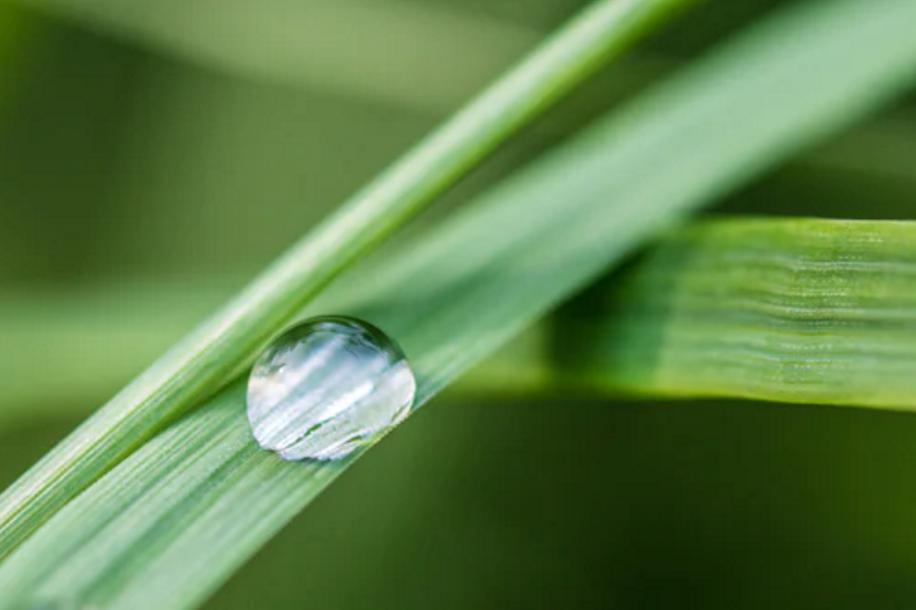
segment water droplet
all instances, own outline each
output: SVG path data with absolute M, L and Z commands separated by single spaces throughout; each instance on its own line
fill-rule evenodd
M 257 359 L 250 375 L 247 394 L 247 414 L 255 438 L 263 448 L 273 450 L 286 460 L 318 459 L 329 460 L 342 458 L 403 420 L 412 408 L 416 387 L 414 376 L 401 349 L 379 329 L 361 320 L 340 316 L 324 316 L 310 319 L 293 327 L 274 340 Z

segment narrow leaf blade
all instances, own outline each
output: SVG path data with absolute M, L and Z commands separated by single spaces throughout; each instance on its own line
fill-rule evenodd
M 370 250 L 469 170 L 501 142 L 573 86 L 608 56 L 622 51 L 651 24 L 670 13 L 685 0 L 597 0 L 517 66 L 399 160 L 289 250 L 228 305 L 171 350 L 66 438 L 0 497 L 0 558 L 7 554 L 57 510 L 169 421 L 218 389 L 250 361 L 254 352 L 334 277 Z

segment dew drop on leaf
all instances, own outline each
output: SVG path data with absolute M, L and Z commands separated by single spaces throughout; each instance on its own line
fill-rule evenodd
M 340 316 L 322 316 L 307 320 L 289 329 L 268 345 L 256 361 L 249 377 L 247 393 L 247 414 L 255 439 L 264 448 L 274 451 L 287 460 L 332 460 L 341 458 L 372 441 L 405 418 L 413 405 L 416 388 L 414 375 L 400 347 L 373 325 L 355 318 Z

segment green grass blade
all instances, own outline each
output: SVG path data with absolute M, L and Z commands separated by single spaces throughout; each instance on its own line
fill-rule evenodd
M 193 324 L 229 290 L 187 281 L 132 284 L 102 284 L 79 290 L 9 294 L 0 299 L 0 335 L 17 348 L 0 354 L 0 369 L 8 373 L 0 408 L 0 431 L 37 416 L 70 418 L 89 413 L 88 405 L 114 387 Z M 741 260 L 749 259 L 737 243 L 704 226 L 688 229 L 697 236 L 689 241 L 678 230 L 652 247 L 638 271 L 663 285 L 659 295 L 645 294 L 638 285 L 624 293 L 617 287 L 623 276 L 613 278 L 605 296 L 638 325 L 629 335 L 634 343 L 642 332 L 663 341 L 652 348 L 662 353 L 672 348 L 673 333 L 681 326 L 671 319 L 688 320 L 700 311 L 681 311 L 676 301 L 661 311 L 661 298 L 673 297 L 682 286 L 686 298 L 699 301 L 704 296 L 690 282 L 679 282 L 673 271 L 656 262 L 662 249 L 681 253 L 685 262 L 694 260 L 693 249 L 722 259 L 722 268 L 705 269 L 711 274 L 733 269 L 728 258 L 730 251 Z M 450 394 L 454 399 L 467 394 L 531 397 L 540 391 L 575 390 L 584 383 L 561 370 L 550 352 L 550 339 L 546 323 L 469 373 Z M 815 236 L 842 235 L 840 221 L 805 221 L 798 226 L 800 241 L 811 248 L 788 251 L 800 265 L 810 256 L 825 256 L 823 248 L 834 248 L 838 256 L 850 256 L 842 244 L 815 240 Z M 889 263 L 895 252 L 905 256 L 909 247 L 904 241 L 887 252 L 884 222 L 848 225 L 850 245 L 865 246 L 856 234 L 874 226 L 874 248 L 861 250 L 862 260 Z M 618 380 L 605 379 L 599 384 L 650 393 L 705 393 L 727 391 L 714 384 L 705 390 L 652 385 L 636 379 L 649 374 L 645 369 L 641 375 L 629 374 Z M 577 311 L 583 323 L 581 333 L 599 332 L 591 326 L 601 326 L 601 332 L 625 333 L 627 328 L 618 326 L 601 311 Z M 760 227 L 761 236 L 773 232 L 774 247 L 784 241 L 783 231 L 795 231 L 795 220 L 774 220 L 771 227 L 753 219 L 751 227 Z M 909 290 L 905 277 L 875 275 L 879 293 L 893 298 L 896 290 Z M 905 407 L 907 391 L 899 391 L 896 401 L 873 403 L 880 391 L 852 400 L 852 404 Z M 838 283 L 832 290 L 846 300 L 843 283 L 854 279 L 838 272 L 821 278 Z M 645 360 L 634 368 L 647 367 L 651 361 L 643 344 L 642 351 L 616 354 L 615 358 Z M 854 382 L 865 387 L 891 389 L 895 382 L 874 377 Z M 815 402 L 836 403 L 814 379 L 809 379 Z M 571 373 L 589 365 L 585 353 L 563 352 L 579 358 Z M 564 320 L 557 330 L 559 341 L 564 333 L 574 331 L 575 320 Z M 652 301 L 651 313 L 629 304 Z M 898 367 L 872 367 L 874 374 L 889 373 Z M 857 377 L 851 372 L 836 381 L 849 382 Z M 44 369 L 58 371 L 52 380 L 47 378 Z M 791 392 L 787 398 L 798 403 L 803 398 Z M 37 371 L 31 363 L 42 361 L 46 368 Z M 111 315 L 113 297 L 119 313 Z M 754 282 L 754 274 L 748 269 L 747 282 Z M 757 398 L 777 399 L 771 392 Z M 718 374 L 711 363 L 710 377 Z M 835 320 L 823 312 L 826 323 Z M 665 358 L 656 353 L 657 365 Z M 689 374 L 689 381 L 697 383 L 695 375 Z
M 164 423 L 222 385 L 251 358 L 252 353 L 337 274 L 378 243 L 470 169 L 493 148 L 584 77 L 605 58 L 626 48 L 637 36 L 684 0 L 602 0 L 590 5 L 516 67 L 389 168 L 286 253 L 225 308 L 159 360 L 68 437 L 0 497 L 0 557 L 9 552 L 64 503 L 116 463 Z
M 724 396 L 807 403 L 835 404 L 916 409 L 916 273 L 916 223 L 798 219 L 731 219 L 694 224 L 667 237 L 629 272 L 593 292 L 559 321 L 556 342 L 575 376 L 585 374 L 598 388 L 675 396 Z
M 354 272 L 350 290 L 344 285 L 315 308 L 366 314 L 401 342 L 417 371 L 421 404 L 474 362 L 603 271 L 640 242 L 676 218 L 829 131 L 844 125 L 899 91 L 916 70 L 916 41 L 911 34 L 916 5 L 900 0 L 864 4 L 857 0 L 837 0 L 806 5 L 765 23 L 609 118 L 486 196 L 426 238 L 417 249 L 391 259 L 373 282 Z M 0 566 L 0 606 L 20 603 L 57 602 L 120 608 L 193 607 L 359 456 L 332 463 L 288 463 L 258 449 L 251 440 L 244 412 L 243 382 L 237 382 L 144 445 L 66 506 Z
M 454 401 L 472 395 L 531 398 L 547 392 L 632 392 L 667 397 L 706 395 L 906 409 L 914 408 L 916 381 L 904 371 L 916 369 L 916 331 L 910 321 L 916 318 L 916 222 L 771 218 L 729 218 L 695 223 L 671 232 L 650 248 L 629 271 L 609 277 L 548 320 L 531 329 L 465 375 L 449 395 Z M 113 378 L 98 380 L 98 370 L 126 374 L 112 359 L 112 349 L 129 364 L 163 346 L 163 336 L 176 336 L 194 317 L 179 297 L 200 287 L 162 285 L 130 297 L 132 315 L 114 325 L 98 304 L 107 302 L 104 290 L 68 294 L 68 302 L 81 304 L 76 311 L 42 310 L 40 298 L 0 304 L 0 332 L 18 346 L 38 342 L 16 358 L 0 359 L 0 368 L 16 371 L 6 389 L 9 408 L 0 409 L 0 430 L 38 409 L 47 415 L 75 415 L 77 404 L 65 402 L 66 393 L 79 393 L 82 384 L 112 384 Z M 41 385 L 30 364 L 43 356 L 53 358 L 47 368 L 61 372 L 60 386 Z M 58 359 L 53 349 L 61 341 L 83 345 L 78 363 L 66 349 Z M 201 295 L 194 301 L 217 302 L 219 297 Z
M 532 397 L 545 392 L 630 392 L 669 397 L 707 395 L 907 409 L 913 408 L 916 382 L 900 371 L 916 369 L 916 337 L 906 321 L 916 319 L 916 222 L 729 218 L 696 223 L 671 232 L 650 248 L 628 272 L 611 276 L 551 319 L 529 330 L 464 376 L 450 394 L 452 400 L 471 396 Z M 0 369 L 14 371 L 5 389 L 6 406 L 0 410 L 0 430 L 39 412 L 48 417 L 80 414 L 81 404 L 66 401 L 68 396 L 92 395 L 122 377 L 203 313 L 187 307 L 186 294 L 195 293 L 194 303 L 217 303 L 219 291 L 209 295 L 196 284 L 162 284 L 117 289 L 129 296 L 124 319 L 112 319 L 105 306 L 114 287 L 106 284 L 84 292 L 66 292 L 67 309 L 49 305 L 52 295 L 5 299 L 0 305 L 0 333 L 20 349 L 0 361 Z M 59 377 L 43 382 L 30 363 L 43 358 Z M 78 362 L 69 349 L 60 350 L 60 343 L 81 345 Z

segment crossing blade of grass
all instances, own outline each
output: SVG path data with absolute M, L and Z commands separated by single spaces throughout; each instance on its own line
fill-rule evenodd
M 88 413 L 90 403 L 165 347 L 229 292 L 227 288 L 187 281 L 166 281 L 152 284 L 105 283 L 71 291 L 52 290 L 0 296 L 0 335 L 17 348 L 0 354 L 0 369 L 6 373 L 0 413 L 0 431 L 21 424 L 32 416 L 73 418 Z M 583 381 L 569 378 L 569 372 L 578 373 L 576 366 L 560 372 L 548 349 L 547 321 L 537 330 L 487 360 L 486 367 L 476 367 L 452 393 L 495 394 L 507 397 L 557 389 L 556 384 L 561 383 L 574 391 Z M 625 310 L 641 327 L 668 326 L 673 315 L 686 320 L 697 312 L 682 312 L 675 302 L 661 311 L 660 295 L 656 295 L 651 320 L 629 304 L 650 298 L 637 288 L 625 296 L 616 287 L 623 278 L 615 277 L 602 298 L 615 299 L 613 307 Z M 675 248 L 689 261 L 695 248 L 723 258 L 723 270 L 734 268 L 724 254 L 739 245 L 725 241 L 704 226 L 690 229 L 699 235 L 689 243 L 676 231 L 653 247 L 645 262 L 655 262 L 659 249 Z M 663 294 L 673 298 L 681 284 L 673 270 L 662 267 L 650 274 L 664 285 Z M 812 240 L 813 253 L 794 252 L 800 265 L 806 256 L 823 255 L 823 248 L 835 246 L 838 256 L 845 256 L 842 243 L 815 242 L 806 227 L 799 239 Z M 577 311 L 577 315 L 589 324 L 608 325 L 607 332 L 625 333 L 626 327 L 617 327 L 600 312 Z M 887 239 L 882 224 L 876 224 L 875 249 L 862 251 L 862 257 L 874 256 L 876 261 L 886 261 L 893 252 L 886 253 L 879 249 Z M 899 283 L 879 290 L 891 297 L 896 289 L 908 289 L 904 277 L 875 275 L 874 280 Z M 639 351 L 619 353 L 615 358 L 639 357 L 649 363 L 646 344 Z M 661 352 L 670 349 L 671 334 L 652 333 L 663 342 L 653 347 Z M 817 383 L 811 379 L 817 402 L 834 402 Z M 826 240 L 834 221 L 810 224 L 810 231 L 822 231 Z M 634 383 L 639 376 L 631 374 L 617 381 L 606 379 L 598 383 L 614 385 Z M 777 223 L 772 227 L 777 242 L 791 225 Z M 853 281 L 839 272 L 821 278 L 840 282 Z M 693 300 L 703 298 L 690 283 L 682 284 Z M 888 388 L 894 383 L 875 379 L 865 386 Z M 855 235 L 860 225 L 852 224 L 850 242 L 862 247 Z M 896 250 L 902 256 L 908 252 L 907 242 L 900 242 Z M 570 319 L 559 326 L 558 334 L 576 322 Z M 37 371 L 31 363 L 42 361 L 46 367 Z M 120 313 L 114 317 L 110 312 L 115 302 Z M 583 324 L 581 340 L 591 332 Z M 874 403 L 862 397 L 852 404 Z M 59 372 L 49 380 L 44 370 Z M 801 396 L 791 395 L 788 399 L 801 403 Z M 838 223 L 836 233 L 839 239 L 843 225 Z M 899 398 L 906 401 L 907 392 L 899 392 Z M 651 384 L 643 392 L 656 393 Z M 890 373 L 894 367 L 873 371 Z M 697 382 L 696 375 L 689 374 L 689 381 Z M 851 378 L 844 375 L 840 381 L 849 382 Z M 570 356 L 583 356 L 566 349 Z M 667 357 L 657 356 L 657 365 Z M 586 360 L 579 368 L 591 366 Z M 633 342 L 641 331 L 634 331 Z
M 530 397 L 547 392 L 630 392 L 669 397 L 707 395 L 907 409 L 914 408 L 916 380 L 905 372 L 916 366 L 916 222 L 728 217 L 693 223 L 664 235 L 627 272 L 614 274 L 474 368 L 449 392 L 453 401 L 471 396 Z M 18 371 L 6 389 L 6 398 L 24 403 L 21 408 L 0 409 L 0 429 L 43 406 L 47 415 L 73 414 L 77 405 L 61 402 L 67 392 L 79 392 L 82 384 L 110 383 L 110 379 L 94 379 L 95 371 L 110 368 L 111 344 L 122 339 L 117 351 L 131 361 L 130 349 L 148 353 L 193 318 L 183 299 L 162 298 L 200 289 L 192 285 L 164 285 L 130 296 L 131 309 L 141 311 L 111 327 L 110 319 L 96 312 L 106 300 L 101 287 L 84 295 L 70 293 L 68 301 L 82 304 L 76 311 L 41 310 L 46 300 L 32 298 L 0 305 L 0 330 L 15 344 L 26 345 L 37 328 L 40 339 L 21 364 L 12 358 L 0 361 L 0 368 Z M 74 367 L 66 350 L 50 368 L 65 372 L 60 387 L 40 386 L 29 365 L 62 340 L 83 345 L 83 361 Z M 153 309 L 181 305 L 158 321 Z M 396 305 L 409 310 L 409 301 Z
M 6 555 L 54 512 L 168 421 L 223 385 L 250 360 L 254 351 L 342 270 L 382 240 L 466 172 L 497 145 L 588 74 L 599 62 L 623 50 L 639 35 L 686 0 L 599 0 L 585 9 L 522 62 L 405 155 L 296 244 L 220 312 L 175 347 L 77 429 L 0 497 L 0 557 Z
M 807 403 L 835 404 L 916 409 L 916 274 L 916 222 L 741 218 L 698 223 L 673 232 L 627 273 L 613 278 L 612 285 L 595 286 L 584 298 L 566 308 L 558 320 L 554 343 L 574 380 L 585 378 L 592 387 L 674 396 L 724 396 Z
M 900 90 L 916 71 L 916 40 L 910 35 L 916 4 L 886 0 L 866 6 L 858 0 L 837 0 L 803 5 L 770 20 L 592 127 L 588 132 L 524 170 L 428 235 L 418 246 L 389 258 L 376 275 L 354 273 L 306 311 L 361 313 L 400 340 L 418 373 L 418 401 L 421 405 L 472 364 L 607 268 L 632 248 L 690 210 L 785 157 L 813 139 L 850 122 Z M 68 504 L 0 566 L 0 606 L 41 603 L 99 605 L 108 608 L 182 608 L 195 606 L 263 543 L 361 455 L 334 462 L 289 463 L 255 447 L 244 414 L 244 383 L 241 379 L 155 437 Z

